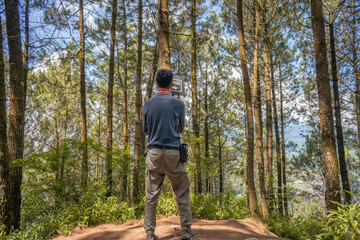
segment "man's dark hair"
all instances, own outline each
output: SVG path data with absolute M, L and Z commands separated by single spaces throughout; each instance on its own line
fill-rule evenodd
M 162 88 L 168 88 L 172 82 L 173 78 L 173 74 L 172 72 L 168 70 L 160 69 L 157 73 L 156 77 L 156 81 L 159 87 Z

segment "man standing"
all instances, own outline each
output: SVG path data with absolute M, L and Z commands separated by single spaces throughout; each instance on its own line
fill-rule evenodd
M 146 159 L 146 192 L 145 215 L 144 226 L 147 236 L 146 240 L 158 240 L 158 238 L 154 233 L 156 226 L 156 213 L 157 201 L 160 194 L 165 175 L 167 175 L 172 185 L 173 190 L 175 194 L 181 219 L 182 239 L 190 239 L 196 234 L 191 230 L 192 218 L 192 214 L 189 193 L 190 182 L 186 170 L 185 164 L 179 161 L 180 159 L 179 147 L 180 143 L 180 133 L 184 130 L 185 120 L 185 106 L 182 101 L 171 96 L 171 92 L 173 76 L 172 72 L 167 70 L 159 70 L 156 76 L 156 83 L 158 90 L 157 94 L 144 103 L 143 110 L 143 129 L 145 134 L 148 135 L 148 141 Z

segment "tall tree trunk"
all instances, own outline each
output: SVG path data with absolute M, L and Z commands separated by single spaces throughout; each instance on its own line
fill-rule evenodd
M 99 109 L 98 116 L 98 144 L 101 149 L 101 109 Z M 95 168 L 95 179 L 98 180 L 99 174 L 99 168 L 100 156 L 100 152 L 98 152 L 97 155 L 96 163 Z
M 9 118 L 8 141 L 8 145 L 10 160 L 10 162 L 23 158 L 24 142 L 24 126 L 26 91 L 25 87 L 26 83 L 24 76 L 21 41 L 20 34 L 19 11 L 18 7 L 19 5 L 18 0 L 5 0 L 6 22 L 8 41 L 10 72 L 10 90 L 9 95 L 10 95 Z M 10 169 L 11 189 L 11 201 L 10 199 L 12 217 L 11 224 L 15 229 L 19 229 L 20 225 L 21 197 L 21 191 L 20 187 L 22 182 L 22 167 L 15 167 Z
M 65 161 L 67 157 L 66 154 L 66 145 L 67 131 L 69 116 L 69 104 L 68 98 L 65 98 L 64 103 L 66 106 L 65 115 L 64 130 L 63 128 L 64 134 L 62 152 L 61 166 L 60 173 L 60 177 L 61 181 L 63 180 L 65 164 Z M 70 82 L 71 80 L 71 61 L 69 64 L 69 69 L 68 74 L 66 78 L 64 78 L 64 85 L 66 89 L 65 93 L 66 93 L 67 97 L 69 93 L 68 94 L 67 82 Z
M 158 35 L 159 42 L 158 40 L 159 48 L 159 64 L 158 62 L 159 69 L 162 69 L 171 70 L 170 59 L 169 37 L 169 17 L 168 4 L 168 0 L 158 0 L 158 6 L 159 28 L 159 37 Z
M 254 58 L 254 71 L 253 75 L 254 95 L 253 99 L 254 105 L 255 129 L 256 133 L 256 138 L 257 152 L 259 175 L 259 181 L 261 198 L 261 202 L 262 214 L 265 222 L 267 223 L 269 219 L 268 206 L 266 199 L 265 179 L 264 160 L 264 156 L 262 134 L 262 128 L 261 95 L 261 91 L 260 80 L 258 74 L 258 58 L 259 36 L 259 26 L 260 22 L 259 11 L 259 5 L 256 1 L 255 12 L 255 17 L 254 21 L 255 25 L 255 35 Z
M 85 72 L 85 34 L 84 30 L 83 7 L 83 0 L 79 0 L 79 14 L 80 36 L 80 88 L 81 110 L 81 138 L 82 148 L 81 153 L 82 159 L 81 166 L 82 170 L 81 177 L 81 187 L 82 191 L 85 191 L 87 185 L 88 173 L 88 161 L 87 140 L 86 105 L 86 95 Z
M 145 95 L 144 102 L 151 98 L 152 94 L 153 86 L 155 78 L 155 74 L 157 69 L 159 56 L 159 47 L 158 40 L 157 38 L 156 43 L 154 50 L 154 54 L 152 64 L 152 66 L 150 70 L 150 74 L 147 86 L 146 93 Z
M 107 182 L 107 191 L 106 195 L 109 197 L 112 193 L 113 178 L 112 177 L 112 157 L 113 135 L 112 137 L 113 131 L 113 95 L 114 73 L 114 57 L 115 49 L 116 27 L 117 4 L 117 0 L 113 0 L 112 5 L 112 20 L 111 27 L 110 48 L 109 71 L 108 91 L 107 122 L 107 151 L 106 160 Z
M 29 44 L 30 46 L 29 39 L 29 0 L 25 0 L 25 34 L 24 53 L 24 57 L 23 61 L 24 65 L 24 74 L 25 84 L 24 89 L 25 87 L 25 92 L 27 92 L 27 85 L 28 71 L 29 53 Z M 24 105 L 26 101 L 26 95 L 25 98 Z
M 139 163 L 141 152 L 141 134 L 142 130 L 141 117 L 141 109 L 142 99 L 141 95 L 142 61 L 142 15 L 143 9 L 142 0 L 139 0 L 138 5 L 138 42 L 137 55 L 136 82 L 135 105 L 135 131 L 134 156 L 134 160 L 133 193 L 133 199 L 136 203 L 139 200 L 138 195 L 140 190 L 139 175 Z
M 272 97 L 274 113 L 274 122 L 276 146 L 276 152 L 277 172 L 277 177 L 278 193 L 278 197 L 277 199 L 278 203 L 278 209 L 280 214 L 283 214 L 283 210 L 282 191 L 282 167 L 281 158 L 280 141 L 277 110 L 276 97 L 275 89 L 274 70 L 274 64 L 272 61 L 271 66 L 271 71 L 272 91 Z
M 55 121 L 55 147 L 56 151 L 55 155 L 56 161 L 56 166 L 55 173 L 56 171 L 55 177 L 56 183 L 59 183 L 61 169 L 60 154 L 60 136 L 58 122 L 57 115 L 58 113 L 55 109 L 53 118 Z M 61 186 L 57 185 L 55 189 L 55 206 L 58 207 L 59 205 L 59 198 L 61 195 Z
M 264 53 L 264 60 L 265 68 L 264 72 L 265 76 L 265 92 L 266 114 L 266 127 L 267 149 L 267 156 L 266 179 L 267 177 L 266 186 L 266 195 L 267 201 L 270 206 L 270 211 L 273 207 L 273 195 L 272 180 L 273 182 L 272 174 L 273 154 L 272 137 L 273 139 L 272 126 L 272 117 L 271 94 L 271 84 L 270 75 L 269 52 L 269 37 L 268 32 L 269 24 L 266 19 L 267 11 L 266 7 L 267 1 L 264 1 L 263 8 L 264 6 L 263 17 L 263 29 L 264 39 L 263 43 Z
M 340 191 L 340 184 L 339 173 L 336 150 L 334 128 L 331 98 L 331 91 L 329 79 L 325 32 L 324 25 L 324 18 L 322 8 L 322 0 L 311 0 L 311 15 L 314 41 L 314 45 L 316 65 L 316 70 L 319 106 L 320 122 L 321 138 L 322 152 L 324 161 L 325 173 L 325 198 L 326 210 L 337 209 L 337 205 L 332 202 L 333 201 L 341 202 Z
M 356 36 L 357 28 L 356 17 L 357 15 L 356 10 L 356 6 L 355 4 L 356 0 L 353 0 L 352 6 L 353 10 L 352 15 L 353 15 L 352 30 L 352 39 L 351 43 L 353 59 L 352 63 L 353 65 L 353 70 L 355 81 L 355 87 L 356 85 L 355 94 L 355 109 L 357 125 L 358 135 L 358 149 L 360 149 L 360 75 L 358 67 L 357 50 L 356 44 L 357 42 L 357 34 Z
M 0 154 L 0 226 L 5 225 L 5 232 L 8 233 L 10 229 L 10 210 L 9 205 L 11 200 L 10 191 L 10 180 L 9 175 L 10 171 L 9 166 L 9 154 L 7 142 L 7 124 L 6 101 L 5 73 L 5 65 L 3 51 L 3 36 L 1 16 L 0 17 L 0 152 L 3 154 Z
M 283 99 L 282 82 L 281 63 L 281 58 L 279 61 L 279 70 L 280 90 L 280 111 L 281 131 L 281 149 L 282 153 L 281 154 L 282 170 L 282 174 L 283 194 L 283 201 L 285 213 L 285 216 L 289 215 L 288 214 L 288 208 L 287 191 L 286 172 L 286 163 L 285 146 L 284 127 L 284 123 L 283 104 Z
M 202 193 L 202 186 L 201 167 L 200 148 L 200 144 L 198 141 L 200 134 L 198 115 L 197 92 L 197 81 L 196 77 L 197 63 L 197 55 L 196 50 L 197 52 L 196 27 L 196 0 L 192 0 L 191 15 L 191 80 L 192 102 L 192 114 L 193 132 L 195 139 L 196 137 L 194 148 L 193 147 L 196 167 L 196 173 L 197 193 Z
M 330 35 L 331 60 L 331 66 L 333 85 L 334 100 L 335 112 L 335 116 L 336 132 L 338 152 L 342 185 L 345 197 L 345 203 L 350 203 L 351 199 L 349 179 L 348 178 L 348 173 L 347 169 L 345 156 L 344 141 L 342 125 L 341 118 L 341 110 L 338 85 L 337 70 L 336 58 L 335 47 L 334 24 L 333 16 L 330 12 L 330 21 L 329 25 Z
M 222 194 L 223 192 L 223 171 L 222 154 L 222 148 L 221 139 L 221 135 L 219 132 L 219 139 L 218 137 L 219 145 L 218 153 L 219 163 L 219 193 Z
M 123 18 L 124 40 L 124 75 L 123 80 L 124 78 L 123 87 L 123 137 L 124 151 L 127 151 L 129 146 L 128 122 L 128 97 L 127 86 L 128 88 L 127 77 L 128 79 L 127 72 L 128 68 L 127 63 L 127 23 L 126 6 L 126 2 L 127 1 L 123 0 Z M 122 169 L 123 167 L 122 184 L 123 184 L 122 189 L 122 194 L 124 200 L 126 195 L 127 197 L 128 181 L 128 172 L 129 167 L 128 160 L 128 155 L 125 153 L 123 156 Z
M 204 138 L 205 156 L 207 169 L 206 176 L 206 192 L 209 193 L 210 191 L 210 179 L 209 175 L 210 167 L 210 162 L 209 155 L 210 157 L 209 150 L 209 119 L 208 100 L 208 67 L 206 64 L 205 81 L 205 88 L 204 111 L 205 118 L 204 121 Z
M 239 45 L 241 64 L 243 78 L 243 82 L 245 95 L 246 109 L 247 131 L 246 137 L 247 143 L 247 156 L 246 160 L 247 166 L 246 165 L 247 180 L 249 196 L 249 200 L 252 217 L 256 219 L 260 219 L 259 215 L 259 211 L 257 201 L 257 197 L 255 188 L 254 167 L 254 124 L 253 119 L 252 96 L 250 82 L 250 78 L 249 78 L 245 48 L 244 30 L 243 23 L 243 13 L 242 0 L 237 0 L 237 23 L 238 31 Z

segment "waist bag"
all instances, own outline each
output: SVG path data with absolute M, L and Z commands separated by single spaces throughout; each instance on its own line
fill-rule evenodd
M 181 143 L 179 147 L 180 157 L 180 162 L 184 162 L 183 163 L 187 162 L 188 158 L 188 145 L 184 143 Z

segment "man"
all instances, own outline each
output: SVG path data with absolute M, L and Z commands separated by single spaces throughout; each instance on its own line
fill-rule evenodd
M 146 197 L 144 226 L 147 236 L 146 240 L 157 240 L 158 238 L 154 233 L 156 226 L 156 212 L 157 202 L 161 189 L 165 175 L 167 175 L 172 185 L 173 190 L 175 194 L 181 219 L 182 239 L 191 239 L 195 234 L 190 227 L 192 223 L 192 216 L 189 193 L 190 182 L 186 170 L 185 164 L 179 161 L 180 159 L 179 147 L 180 143 L 180 133 L 184 130 L 185 120 L 185 106 L 183 102 L 175 97 L 171 96 L 171 92 L 173 75 L 171 71 L 165 70 L 159 70 L 156 76 L 156 85 L 158 90 L 157 94 L 144 103 L 143 110 L 143 129 L 145 134 L 148 135 L 148 142 L 146 158 Z

